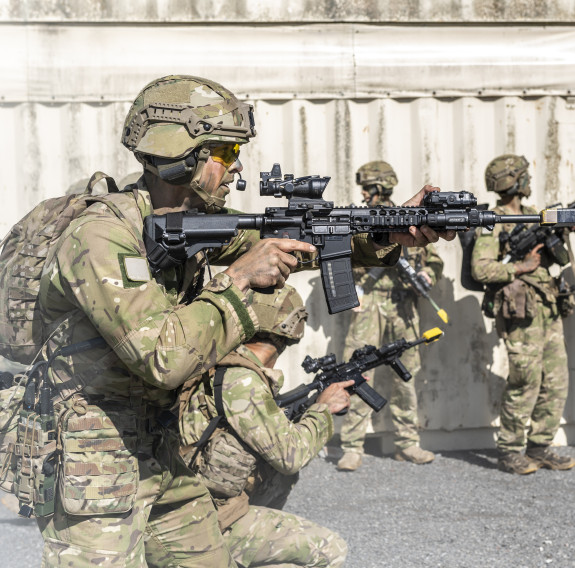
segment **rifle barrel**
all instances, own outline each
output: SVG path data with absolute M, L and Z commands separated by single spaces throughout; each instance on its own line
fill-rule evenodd
M 535 223 L 541 223 L 541 215 L 537 214 L 533 215 L 525 215 L 519 214 L 517 215 L 501 215 L 497 217 L 498 221 L 501 223 L 522 223 L 526 224 Z

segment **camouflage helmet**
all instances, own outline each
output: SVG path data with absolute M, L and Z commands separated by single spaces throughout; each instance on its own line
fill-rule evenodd
M 137 96 L 128 113 L 124 125 L 121 143 L 134 153 L 172 159 L 184 156 L 208 141 L 225 142 L 243 144 L 256 134 L 253 117 L 253 107 L 238 100 L 233 93 L 217 83 L 200 77 L 181 75 L 173 75 L 157 79 L 149 83 Z
M 361 166 L 356 173 L 356 183 L 369 191 L 373 195 L 376 193 L 387 196 L 391 194 L 398 181 L 396 173 L 388 163 L 383 161 L 372 161 Z
M 258 335 L 271 336 L 279 336 L 286 344 L 295 343 L 303 337 L 305 325 L 308 315 L 301 297 L 297 291 L 291 286 L 285 284 L 284 288 L 276 289 L 271 293 L 253 292 L 251 306 L 256 314 L 260 325 Z
M 485 182 L 487 190 L 506 195 L 512 195 L 519 194 L 528 197 L 531 192 L 529 185 L 530 176 L 527 172 L 529 164 L 525 157 L 512 154 L 504 154 L 493 159 L 486 168 L 485 173 Z

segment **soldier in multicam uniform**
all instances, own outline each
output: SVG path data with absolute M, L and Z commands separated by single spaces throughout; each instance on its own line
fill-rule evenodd
M 292 423 L 274 401 L 284 382 L 283 372 L 272 367 L 286 346 L 297 343 L 303 335 L 307 314 L 300 295 L 288 286 L 271 294 L 254 293 L 250 304 L 258 318 L 260 329 L 254 337 L 220 362 L 215 369 L 205 374 L 200 388 L 193 394 L 184 390 L 181 399 L 181 428 L 184 459 L 209 488 L 218 507 L 218 515 L 225 539 L 236 562 L 243 567 L 270 566 L 335 567 L 343 565 L 347 548 L 345 542 L 333 532 L 304 519 L 281 511 L 290 489 L 296 481 L 298 473 L 320 450 L 333 434 L 333 414 L 348 407 L 350 397 L 345 388 L 354 381 L 332 385 L 323 392 L 297 423 Z
M 510 473 L 523 474 L 531 473 L 542 467 L 558 470 L 566 470 L 575 466 L 575 460 L 559 455 L 551 450 L 550 446 L 559 427 L 568 391 L 568 368 L 562 323 L 557 302 L 558 288 L 549 271 L 553 261 L 549 254 L 539 244 L 521 260 L 513 263 L 503 263 L 502 260 L 508 251 L 508 245 L 501 242 L 499 237 L 502 231 L 511 231 L 512 225 L 496 225 L 494 232 L 482 231 L 476 239 L 472 257 L 472 277 L 487 286 L 483 307 L 487 315 L 496 318 L 496 326 L 499 336 L 503 338 L 507 349 L 509 365 L 509 375 L 502 399 L 500 415 L 501 424 L 497 441 L 499 469 Z M 499 214 L 537 214 L 537 209 L 522 205 L 521 200 L 531 194 L 527 160 L 522 156 L 508 154 L 499 156 L 490 162 L 485 171 L 486 189 L 500 195 L 495 212 Z M 526 451 L 526 431 L 529 420 Z
M 139 567 L 145 564 L 145 552 L 155 555 L 159 565 L 195 567 L 235 565 L 222 539 L 210 494 L 179 458 L 179 440 L 168 410 L 175 404 L 178 387 L 188 380 L 199 376 L 258 331 L 259 323 L 244 294 L 252 287 L 282 286 L 299 261 L 295 255 L 313 255 L 313 246 L 289 239 L 259 239 L 258 232 L 242 232 L 228 247 L 207 253 L 210 262 L 231 265 L 203 286 L 204 254 L 151 276 L 142 239 L 143 220 L 147 215 L 196 208 L 209 213 L 222 210 L 230 184 L 240 170 L 239 147 L 255 135 L 251 109 L 221 85 L 198 77 L 169 76 L 152 82 L 138 95 L 127 116 L 122 141 L 144 166 L 143 177 L 123 192 L 102 197 L 69 225 L 46 264 L 39 295 L 45 328 L 52 331 L 46 349 L 53 354 L 57 348 L 100 337 L 105 340 L 105 349 L 90 349 L 69 356 L 57 355 L 49 374 L 55 388 L 58 439 L 61 449 L 54 515 L 37 519 L 44 539 L 43 566 L 114 566 Z M 367 234 L 354 237 L 354 261 L 369 266 L 394 263 L 397 245 L 376 245 Z M 412 247 L 440 238 L 434 230 L 412 228 L 408 235 L 389 235 L 392 240 Z M 416 205 L 431 188 L 424 188 L 412 199 Z
M 403 337 L 411 342 L 419 337 L 419 319 L 416 293 L 410 286 L 402 281 L 396 269 L 382 271 L 377 269 L 355 269 L 354 274 L 361 304 L 358 308 L 354 308 L 346 341 L 343 357 L 346 361 L 356 349 L 366 344 L 380 345 Z M 390 368 L 383 369 L 386 384 L 390 383 L 391 393 L 389 404 L 394 429 L 395 459 L 420 464 L 431 462 L 435 454 L 419 447 L 417 400 L 414 379 L 404 383 Z M 372 410 L 358 397 L 352 397 L 350 409 L 344 419 L 341 430 L 341 446 L 344 452 L 337 465 L 339 470 L 353 471 L 360 467 L 364 450 L 364 441 Z M 369 206 L 378 204 L 392 206 L 391 194 L 398 181 L 396 174 L 390 165 L 382 161 L 374 161 L 365 164 L 359 168 L 355 179 L 361 187 L 364 202 Z M 431 284 L 435 284 L 442 274 L 443 263 L 432 244 L 426 247 L 404 249 L 403 254 L 416 271 Z M 407 351 L 403 356 L 405 365 L 415 377 L 421 366 L 419 353 L 416 349 Z M 365 374 L 373 380 L 374 370 Z

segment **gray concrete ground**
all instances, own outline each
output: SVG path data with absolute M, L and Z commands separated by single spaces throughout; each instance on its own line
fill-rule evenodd
M 574 507 L 575 470 L 564 472 L 541 470 L 528 476 L 516 476 L 497 471 L 495 450 L 446 452 L 428 466 L 397 462 L 387 456 L 365 455 L 363 466 L 355 472 L 338 472 L 335 466 L 340 450 L 330 446 L 327 459 L 317 459 L 304 470 L 301 481 L 290 496 L 286 509 L 333 529 L 346 538 L 350 549 L 346 568 L 433 568 L 502 568 L 575 567 L 575 540 Z M 575 447 L 557 448 L 558 453 L 575 456 Z
M 540 568 L 575 568 L 575 471 L 561 472 L 541 470 L 524 478 L 497 471 L 495 452 L 491 450 L 444 452 L 432 464 L 421 466 L 396 462 L 388 457 L 375 455 L 375 451 L 365 456 L 362 468 L 352 473 L 337 472 L 335 464 L 340 452 L 334 443 L 323 458 L 315 459 L 302 473 L 301 480 L 290 497 L 286 509 L 336 530 L 347 539 L 350 550 L 346 568 Z M 21 519 L 7 508 L 8 497 L 0 493 L 0 567 L 5 568 L 40 567 L 41 540 L 34 521 Z M 575 456 L 575 446 L 556 449 L 562 454 Z

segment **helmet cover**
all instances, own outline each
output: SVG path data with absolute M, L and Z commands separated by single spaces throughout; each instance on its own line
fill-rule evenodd
M 253 292 L 251 305 L 257 316 L 259 323 L 259 331 L 257 335 L 266 335 L 279 336 L 288 343 L 294 343 L 300 340 L 304 335 L 305 323 L 308 317 L 302 298 L 292 286 L 286 285 L 280 289 L 276 289 L 271 293 Z
M 486 168 L 485 173 L 485 183 L 488 191 L 492 191 L 504 195 L 510 195 L 519 194 L 528 197 L 531 192 L 529 185 L 529 176 L 528 171 L 529 163 L 524 156 L 520 156 L 512 154 L 504 154 L 493 159 Z
M 127 115 L 122 135 L 122 144 L 135 153 L 167 158 L 180 158 L 207 142 L 215 142 L 243 144 L 256 134 L 253 116 L 253 107 L 238 100 L 234 94 L 216 82 L 198 77 L 182 75 L 174 75 L 157 79 L 148 84 L 137 96 Z
M 397 175 L 391 166 L 387 162 L 381 161 L 372 161 L 361 166 L 356 173 L 356 183 L 368 191 L 373 195 L 378 194 L 381 196 L 389 196 L 398 182 Z

